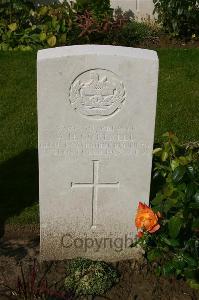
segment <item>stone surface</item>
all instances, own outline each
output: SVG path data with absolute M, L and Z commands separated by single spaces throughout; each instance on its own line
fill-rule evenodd
M 134 219 L 139 200 L 148 203 L 149 194 L 154 131 L 158 75 L 158 60 L 156 52 L 148 50 L 109 46 L 82 45 L 42 50 L 38 52 L 38 119 L 39 141 L 40 217 L 41 260 L 73 258 L 78 256 L 113 261 L 132 257 L 138 250 L 129 248 L 136 231 L 134 225 Z

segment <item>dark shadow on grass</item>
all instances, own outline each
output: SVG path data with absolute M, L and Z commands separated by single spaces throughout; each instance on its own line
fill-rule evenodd
M 14 240 L 8 241 L 0 240 L 0 256 L 9 257 L 15 257 L 15 260 L 18 262 L 24 258 L 28 255 L 30 255 L 30 250 L 32 251 L 32 255 L 39 255 L 39 237 L 33 239 L 22 241 L 24 240 Z
M 4 233 L 5 225 L 6 220 L 10 217 L 18 215 L 27 207 L 31 206 L 39 200 L 38 191 L 38 153 L 36 149 L 31 149 L 23 152 L 19 155 L 5 162 L 0 165 L 0 216 L 0 237 L 2 237 Z

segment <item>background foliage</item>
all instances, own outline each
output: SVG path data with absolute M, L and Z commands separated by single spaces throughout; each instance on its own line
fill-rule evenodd
M 157 13 L 159 22 L 161 23 L 166 31 L 175 36 L 189 37 L 194 36 L 199 36 L 199 6 L 197 0 L 153 0 L 155 5 L 155 12 Z
M 130 46 L 134 45 L 144 39 L 148 39 L 155 34 L 154 30 L 145 24 L 136 22 L 133 17 L 133 14 L 125 13 L 118 11 L 115 14 L 110 7 L 109 1 L 101 1 L 97 0 L 93 1 L 78 0 L 77 3 L 73 2 L 69 3 L 66 1 L 61 4 L 44 5 L 35 7 L 31 2 L 24 2 L 24 0 L 14 0 L 11 2 L 7 2 L 1 5 L 0 12 L 0 49 L 5 50 L 19 49 L 22 50 L 30 50 L 34 48 L 41 48 L 77 44 L 94 43 L 119 45 Z

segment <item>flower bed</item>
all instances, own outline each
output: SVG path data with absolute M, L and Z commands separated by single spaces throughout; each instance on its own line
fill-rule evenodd
M 173 275 L 186 278 L 191 287 L 199 288 L 199 221 L 198 217 L 199 211 L 199 146 L 196 142 L 185 147 L 179 145 L 177 137 L 173 133 L 169 132 L 163 135 L 163 142 L 159 147 L 154 150 L 154 157 L 153 178 L 151 194 L 151 208 L 140 202 L 135 222 L 136 226 L 139 230 L 138 235 L 138 240 L 135 244 L 140 244 L 146 252 L 147 257 L 150 262 L 154 261 L 158 263 L 157 273 L 165 275 Z

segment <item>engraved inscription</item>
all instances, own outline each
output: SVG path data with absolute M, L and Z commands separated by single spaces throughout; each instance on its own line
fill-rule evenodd
M 75 183 L 71 182 L 71 188 L 92 188 L 92 202 L 91 227 L 92 229 L 96 228 L 97 224 L 97 211 L 98 207 L 97 203 L 98 199 L 98 189 L 101 188 L 119 188 L 119 182 L 113 183 L 100 183 L 99 180 L 99 161 L 95 160 L 97 161 L 93 161 L 93 178 L 92 183 Z
M 125 89 L 123 83 L 119 79 L 117 75 L 112 72 L 107 70 L 97 69 L 92 69 L 94 70 L 89 70 L 79 75 L 73 82 L 70 89 L 70 102 L 75 111 L 77 111 L 81 114 L 91 117 L 97 118 L 101 118 L 112 115 L 121 108 L 126 96 Z
M 107 156 L 124 156 L 151 155 L 152 151 L 152 145 L 149 145 L 145 140 L 137 139 L 134 130 L 133 126 L 126 127 L 114 126 L 97 126 L 93 125 L 93 126 L 80 127 L 76 126 L 71 126 L 59 128 L 56 131 L 54 138 L 52 136 L 44 142 L 39 145 L 40 150 L 46 153 L 50 153 L 56 156 L 64 157 L 71 156 L 71 157 L 86 156 L 100 155 Z M 46 135 L 49 136 L 48 132 Z

